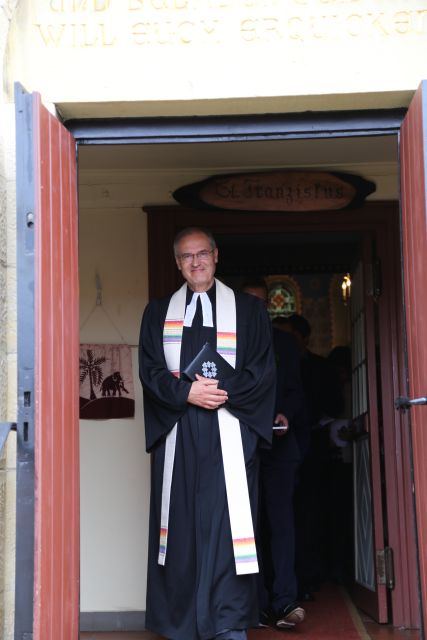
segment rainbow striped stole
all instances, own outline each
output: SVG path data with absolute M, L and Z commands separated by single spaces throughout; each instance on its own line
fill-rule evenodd
M 222 407 L 218 411 L 218 418 L 231 529 L 236 570 L 237 574 L 258 573 L 258 566 L 252 518 L 239 420 L 230 414 L 228 410 Z M 216 279 L 217 332 L 217 350 L 235 369 L 236 357 L 236 306 L 234 292 Z M 187 286 L 186 282 L 172 297 L 169 304 L 163 331 L 163 344 L 166 363 L 170 372 L 179 377 L 180 360 L 183 324 L 185 314 Z M 166 438 L 162 493 L 160 533 L 158 563 L 165 566 L 169 531 L 169 513 L 172 477 L 175 457 L 177 423 Z
M 183 318 L 173 319 L 166 318 L 163 331 L 163 343 L 165 355 L 169 370 L 176 377 L 180 376 L 179 366 L 182 336 L 183 330 Z
M 163 340 L 164 344 L 171 343 L 176 343 L 181 342 L 182 338 L 183 326 L 183 319 L 172 319 L 170 320 L 166 319 L 165 321 L 163 335 Z
M 233 539 L 233 544 L 237 563 L 247 563 L 245 564 L 255 563 L 257 560 L 255 541 L 254 536 L 249 538 L 243 538 Z
M 217 350 L 223 357 L 227 359 L 231 357 L 235 358 L 236 354 L 236 333 L 230 332 L 217 332 Z

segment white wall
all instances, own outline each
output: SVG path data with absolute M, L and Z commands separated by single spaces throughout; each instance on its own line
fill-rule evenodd
M 133 0 L 121 1 L 21 0 L 11 20 L 5 90 L 11 97 L 13 80 L 18 79 L 30 90 L 39 90 L 46 101 L 60 105 L 61 113 L 69 117 L 98 117 L 104 104 L 110 116 L 137 115 L 200 115 L 206 112 L 206 101 L 211 101 L 207 113 L 253 113 L 405 106 L 425 73 L 425 44 L 427 29 L 425 2 L 418 0 L 178 0 Z
M 142 410 L 142 395 L 138 375 L 137 346 L 132 349 L 133 354 L 136 412 L 135 419 L 99 421 L 81 420 L 81 611 L 133 611 L 145 609 L 149 494 L 149 457 L 145 452 L 145 441 Z M 128 344 L 137 345 L 141 315 L 147 301 L 147 246 L 145 214 L 139 209 L 86 209 L 81 202 L 79 228 L 81 310 L 81 342 L 120 343 L 123 337 Z M 98 273 L 102 284 L 102 306 L 96 306 L 95 273 Z

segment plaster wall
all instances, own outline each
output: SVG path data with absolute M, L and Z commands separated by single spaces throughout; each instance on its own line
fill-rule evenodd
M 15 227 L 15 167 L 14 136 L 15 132 L 13 105 L 6 101 L 3 90 L 0 94 L 0 421 L 14 421 L 16 417 L 16 254 Z M 6 640 L 12 640 L 14 630 L 15 516 L 16 443 L 14 434 L 10 434 L 5 450 L 0 455 L 0 637 Z M 4 56 L 10 24 L 17 2 L 12 0 L 0 2 L 0 84 L 4 87 Z
M 142 394 L 138 376 L 137 349 L 141 316 L 148 297 L 146 220 L 143 211 L 135 208 L 101 208 L 99 202 L 96 208 L 80 207 L 79 233 L 81 312 L 81 342 L 98 343 L 126 343 L 132 346 L 136 408 L 135 419 L 113 420 L 82 420 L 80 428 L 81 466 L 81 612 L 145 611 L 146 566 L 148 529 L 149 488 L 149 457 L 145 452 L 145 441 L 142 408 Z M 101 284 L 102 305 L 97 305 L 96 273 Z
M 351 109 L 405 106 L 425 73 L 425 45 L 427 33 L 427 6 L 419 0 L 21 0 L 11 23 L 5 84 L 7 96 L 12 100 L 14 80 L 19 80 L 27 89 L 40 91 L 45 101 L 55 103 L 64 117 L 174 115 L 283 112 L 290 111 Z

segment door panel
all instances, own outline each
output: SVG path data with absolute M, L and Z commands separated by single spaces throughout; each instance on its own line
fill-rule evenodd
M 354 470 L 355 500 L 355 579 L 358 585 L 375 593 L 375 569 L 373 535 L 372 498 L 371 485 L 369 440 L 368 433 L 354 442 L 354 459 L 355 463 Z
M 23 602 L 21 606 L 33 611 L 32 630 L 34 640 L 77 640 L 79 615 L 79 433 L 78 410 L 78 357 L 79 353 L 76 154 L 74 140 L 67 130 L 41 104 L 39 94 L 29 94 L 17 87 L 17 150 L 18 216 L 31 216 L 31 224 L 26 224 L 34 232 L 34 250 L 32 257 L 34 288 L 32 346 L 34 357 L 34 401 L 27 395 L 18 399 L 26 406 L 31 403 L 34 413 L 34 430 L 29 439 L 33 444 L 34 531 L 28 531 L 34 539 L 33 574 L 33 602 Z M 19 640 L 29 637 L 30 630 L 20 628 L 19 609 L 16 613 Z M 18 304 L 18 315 L 29 312 L 24 307 L 29 301 L 24 293 Z M 19 189 L 27 192 L 26 208 L 22 210 Z M 17 576 L 18 595 L 22 568 Z M 21 119 L 24 111 L 28 114 L 26 120 Z M 18 251 L 25 250 L 18 242 Z M 26 136 L 30 139 L 24 145 L 23 140 Z M 27 421 L 27 431 L 33 425 Z
M 401 395 L 407 395 L 411 398 L 427 395 L 427 299 L 423 291 L 427 266 L 427 199 L 426 195 L 427 173 L 427 82 L 423 81 L 413 99 L 402 126 L 400 142 L 402 244 L 404 279 L 404 294 L 407 346 L 408 389 L 402 389 Z M 418 540 L 419 572 L 424 623 L 427 621 L 427 406 L 419 406 L 410 408 L 413 456 L 413 473 Z
M 352 323 L 352 351 L 353 381 L 352 388 L 353 418 L 359 425 L 361 433 L 353 445 L 354 467 L 355 551 L 355 583 L 354 596 L 356 604 L 379 622 L 386 622 L 388 618 L 386 586 L 378 582 L 376 568 L 377 551 L 384 549 L 384 534 L 379 436 L 379 429 L 376 350 L 375 343 L 374 301 L 368 286 L 368 275 L 372 266 L 371 247 L 371 239 L 368 235 L 364 240 L 363 257 L 354 271 L 352 279 L 351 313 Z

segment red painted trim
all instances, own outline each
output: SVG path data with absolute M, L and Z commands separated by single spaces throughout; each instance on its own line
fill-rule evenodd
M 383 286 L 388 295 L 382 296 L 378 309 L 379 338 L 380 352 L 391 354 L 387 362 L 381 361 L 382 414 L 384 446 L 384 467 L 388 529 L 388 544 L 394 551 L 395 587 L 390 594 L 392 605 L 394 626 L 417 629 L 420 625 L 420 614 L 418 602 L 416 536 L 412 498 L 412 484 L 410 464 L 411 452 L 410 434 L 407 416 L 396 411 L 394 407 L 394 400 L 397 396 L 402 395 L 405 388 L 406 368 L 404 357 L 402 314 L 402 276 L 400 260 L 399 230 L 396 218 L 393 223 L 384 229 L 383 241 L 377 244 L 377 253 L 382 265 Z
M 365 321 L 368 406 L 369 418 L 368 425 L 370 448 L 371 482 L 374 543 L 374 563 L 378 552 L 384 548 L 383 496 L 381 477 L 382 473 L 381 467 L 380 420 L 379 411 L 380 407 L 377 384 L 377 369 L 381 364 L 377 362 L 376 345 L 375 318 L 376 311 L 374 300 L 371 291 L 373 256 L 372 250 L 373 246 L 373 235 L 366 233 L 363 240 L 362 256 L 363 264 L 363 274 Z M 376 610 L 367 611 L 379 622 L 384 623 L 388 621 L 387 591 L 386 585 L 376 584 Z M 369 598 L 369 593 L 364 593 L 364 600 L 373 604 L 373 598 Z
M 36 201 L 35 221 L 36 239 L 35 249 L 36 271 L 35 307 L 36 361 L 35 388 L 36 405 L 35 416 L 35 515 L 34 640 L 74 640 L 78 637 L 79 617 L 79 455 L 78 376 L 79 332 L 78 319 L 79 297 L 77 255 L 77 210 L 76 165 L 74 143 L 70 133 L 40 104 L 40 98 L 36 93 L 33 97 L 34 137 L 35 141 Z
M 427 392 L 427 299 L 424 293 L 427 253 L 427 217 L 426 177 L 427 165 L 426 161 L 427 111 L 427 85 L 424 81 L 418 90 L 410 106 L 401 131 L 401 192 L 406 324 L 408 356 L 409 397 L 425 396 Z M 426 427 L 427 407 L 412 407 L 410 415 L 413 451 L 415 496 L 417 520 L 419 564 L 421 593 L 424 621 L 427 622 L 427 431 Z

